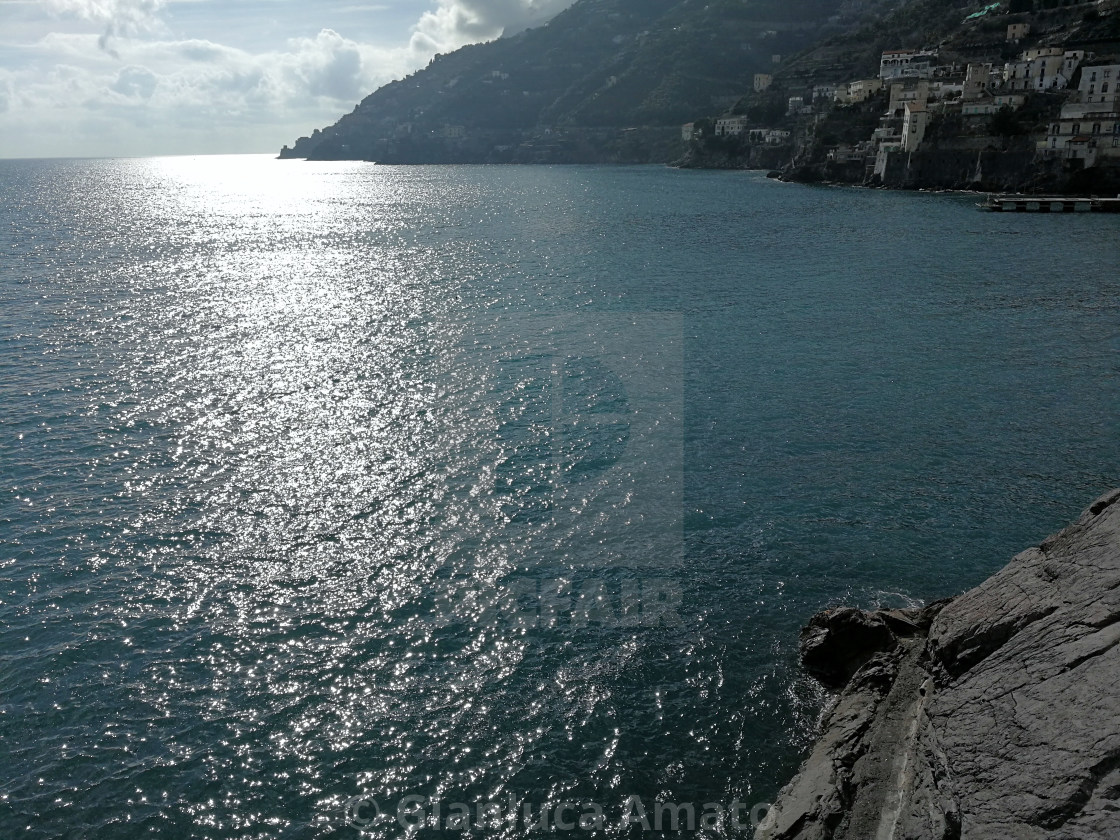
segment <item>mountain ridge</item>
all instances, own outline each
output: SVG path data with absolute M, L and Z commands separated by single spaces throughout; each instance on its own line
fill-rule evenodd
M 580 0 L 542 26 L 435 57 L 425 69 L 379 88 L 334 124 L 282 149 L 281 158 L 362 159 L 389 162 L 508 162 L 545 149 L 556 159 L 654 157 L 666 154 L 672 127 L 732 106 L 749 88 L 754 73 L 772 72 L 784 57 L 813 45 L 824 35 L 865 20 L 869 10 L 893 7 L 893 3 L 838 0 Z M 625 152 L 628 139 L 636 151 Z

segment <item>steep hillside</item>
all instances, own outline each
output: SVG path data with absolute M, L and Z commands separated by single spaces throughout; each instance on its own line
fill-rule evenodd
M 1094 0 L 1005 0 L 990 14 L 982 14 L 989 0 L 910 0 L 892 9 L 882 9 L 860 26 L 832 34 L 787 62 L 775 74 L 775 86 L 784 89 L 820 83 L 832 83 L 877 76 L 881 53 L 888 49 L 937 48 L 943 62 L 1007 61 L 1031 46 L 1062 46 L 1069 49 L 1086 49 L 1099 54 L 1115 52 L 1120 33 L 1120 16 L 1099 14 Z M 1020 41 L 1010 42 L 1005 35 L 1009 24 L 1030 23 L 1030 33 Z M 1018 11 L 1008 14 L 1009 7 Z
M 871 5 L 848 0 L 581 0 L 543 27 L 436 57 L 426 69 L 377 90 L 335 125 L 301 139 L 281 156 L 321 159 L 365 159 L 404 162 L 663 158 L 662 147 L 673 139 L 668 127 L 729 107 L 750 88 L 754 72 L 772 72 L 784 57 L 810 46 L 827 33 L 850 29 L 865 18 Z
M 1115 86 L 1107 103 L 1108 81 L 1100 85 L 1093 100 L 1093 77 L 1082 87 L 1084 67 L 1100 67 L 1106 80 L 1120 61 L 1120 2 L 1116 0 L 1008 0 L 1007 5 L 976 0 L 912 0 L 846 32 L 827 37 L 782 65 L 765 90 L 749 92 L 731 110 L 736 118 L 717 122 L 719 110 L 695 122 L 676 165 L 697 168 L 750 168 L 777 171 L 787 180 L 836 182 L 914 189 L 965 189 L 1078 195 L 1113 194 L 1120 190 L 1119 122 L 1112 116 L 1120 107 Z M 930 59 L 885 80 L 879 78 L 884 50 L 923 50 Z M 1081 124 L 1098 136 L 1083 136 Z

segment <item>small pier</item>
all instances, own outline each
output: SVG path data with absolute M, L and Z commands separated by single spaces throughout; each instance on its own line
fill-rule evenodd
M 1054 213 L 1101 212 L 1120 213 L 1120 198 L 1019 196 L 989 196 L 986 200 L 978 205 L 981 209 L 997 212 L 1031 212 Z

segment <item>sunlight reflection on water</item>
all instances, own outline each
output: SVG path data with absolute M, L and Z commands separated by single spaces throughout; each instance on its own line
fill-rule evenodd
M 0 730 L 14 752 L 0 817 L 33 837 L 71 837 L 78 825 L 101 837 L 329 837 L 341 832 L 348 798 L 366 792 L 388 802 L 403 795 L 618 803 L 630 794 L 684 801 L 758 801 L 778 790 L 808 739 L 822 698 L 795 670 L 796 627 L 823 602 L 919 601 L 980 578 L 1046 521 L 1061 522 L 1117 465 L 1113 391 L 1100 382 L 1117 306 L 1116 281 L 1100 268 L 1090 306 L 1069 293 L 1057 271 L 1020 272 L 1010 297 L 1000 271 L 1015 255 L 955 239 L 943 266 L 918 272 L 890 231 L 853 241 L 899 211 L 894 195 L 794 190 L 760 180 L 654 169 L 377 167 L 236 157 L 63 163 L 2 169 L 11 199 L 0 238 L 7 264 L 0 312 L 6 471 L 0 625 L 7 648 Z M 920 200 L 930 225 L 1003 224 L 946 198 Z M 1063 261 L 1063 236 L 1039 260 Z M 526 836 L 513 826 L 487 836 Z

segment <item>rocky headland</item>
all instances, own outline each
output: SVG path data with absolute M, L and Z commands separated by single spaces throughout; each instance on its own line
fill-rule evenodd
M 801 656 L 806 670 L 838 695 L 824 721 L 822 735 L 797 776 L 783 791 L 755 835 L 757 840 L 949 840 L 1095 840 L 1120 836 L 1120 489 L 1096 500 L 1074 524 L 1015 557 L 1006 567 L 972 591 L 919 609 L 867 612 L 844 607 L 817 614 L 801 634 Z

